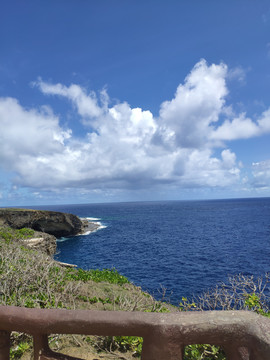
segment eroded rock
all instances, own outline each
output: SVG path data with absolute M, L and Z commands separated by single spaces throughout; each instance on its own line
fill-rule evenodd
M 65 236 L 70 236 L 78 234 L 83 232 L 85 228 L 85 224 L 80 220 L 80 218 L 72 214 L 50 211 L 37 210 L 23 209 L 0 209 L 0 226 L 9 226 L 16 229 L 20 229 L 26 227 L 53 235 L 58 238 Z
M 19 240 L 24 246 L 37 250 L 41 251 L 47 254 L 47 255 L 52 256 L 55 254 L 57 245 L 56 242 L 56 237 L 47 233 L 35 231 L 33 238 L 23 239 Z

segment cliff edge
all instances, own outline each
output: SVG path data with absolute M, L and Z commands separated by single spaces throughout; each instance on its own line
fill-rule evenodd
M 82 221 L 76 216 L 72 214 L 51 211 L 37 210 L 24 209 L 8 208 L 0 209 L 0 226 L 8 226 L 15 229 L 30 228 L 36 231 L 39 231 L 53 235 L 56 237 L 71 236 L 84 232 L 87 225 L 86 223 Z

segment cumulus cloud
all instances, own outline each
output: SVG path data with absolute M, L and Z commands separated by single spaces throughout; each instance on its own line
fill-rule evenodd
M 77 84 L 66 86 L 62 84 L 50 84 L 40 79 L 34 83 L 44 95 L 61 97 L 69 100 L 80 116 L 86 135 L 80 138 L 73 135 L 72 129 L 62 127 L 58 118 L 48 106 L 32 109 L 26 109 L 14 98 L 0 98 L 0 166 L 16 174 L 14 184 L 39 189 L 54 190 L 73 188 L 100 191 L 104 189 L 146 189 L 155 185 L 176 186 L 185 188 L 196 187 L 222 187 L 231 186 L 239 181 L 241 175 L 236 156 L 223 142 L 260 135 L 270 131 L 270 109 L 266 111 L 255 121 L 243 114 L 236 116 L 226 101 L 228 90 L 226 85 L 227 67 L 224 63 L 208 65 L 205 60 L 201 60 L 194 67 L 183 83 L 179 85 L 173 99 L 161 103 L 159 116 L 155 117 L 150 111 L 139 108 L 131 108 L 128 103 L 122 102 L 109 106 L 110 100 L 105 89 L 98 96 L 93 92 L 88 92 Z M 255 177 L 259 178 L 258 171 L 254 171 Z M 223 122 L 221 118 L 225 114 L 227 118 Z M 221 147 L 220 153 L 215 149 Z
M 170 101 L 166 101 L 161 104 L 160 115 L 159 121 L 165 128 L 170 130 L 177 146 L 191 148 L 195 148 L 203 146 L 208 141 L 209 127 L 211 124 L 217 122 L 225 102 L 225 97 L 228 92 L 225 81 L 227 70 L 226 64 L 214 65 L 208 66 L 205 60 L 201 60 L 193 69 L 186 79 L 184 84 L 179 85 L 174 98 Z
M 8 169 L 13 167 L 16 171 L 21 158 L 27 156 L 35 158 L 42 155 L 47 156 L 53 154 L 61 153 L 64 148 L 65 141 L 71 137 L 72 131 L 69 129 L 64 129 L 59 126 L 58 118 L 54 115 L 49 107 L 44 106 L 39 109 L 32 109 L 28 110 L 23 108 L 16 99 L 10 98 L 0 98 L 0 121 L 1 125 L 0 142 L 0 163 Z

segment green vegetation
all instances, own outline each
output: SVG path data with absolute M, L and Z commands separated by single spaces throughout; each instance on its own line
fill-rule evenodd
M 200 359 L 209 360 L 226 360 L 226 358 L 224 352 L 218 347 L 213 345 L 205 344 L 198 344 L 194 345 L 190 345 L 185 348 L 184 360 L 196 360 Z
M 113 268 L 114 269 L 92 270 L 87 271 L 80 269 L 70 269 L 67 273 L 67 278 L 71 280 L 87 282 L 91 280 L 95 282 L 107 282 L 111 284 L 116 284 L 121 285 L 130 283 L 128 279 L 124 276 L 120 274 L 117 270 Z
M 122 352 L 125 352 L 130 351 L 133 353 L 133 357 L 140 357 L 142 351 L 143 339 L 142 337 L 128 336 L 116 336 L 114 337 L 109 337 L 107 338 L 109 343 L 107 346 L 109 345 L 111 349 L 116 350 L 116 349 Z
M 19 232 L 6 229 L 0 235 L 0 305 L 11 305 L 32 308 L 55 308 L 109 310 L 134 311 L 169 311 L 170 306 L 157 301 L 150 295 L 145 293 L 139 288 L 130 283 L 126 277 L 120 274 L 116 269 L 92 270 L 87 271 L 80 269 L 62 267 L 57 263 L 44 254 L 23 246 L 20 242 L 12 241 L 8 234 L 16 234 L 16 239 L 27 236 L 31 237 L 32 232 L 24 229 Z M 142 339 L 127 337 L 107 338 L 95 336 L 97 337 L 90 337 L 92 346 L 99 350 L 108 351 L 115 349 L 120 351 L 129 350 L 140 353 Z M 19 341 L 12 341 L 11 359 L 19 358 L 22 353 L 32 346 L 30 337 L 25 336 Z M 53 338 L 52 343 L 61 348 L 59 344 L 66 342 L 60 335 Z M 82 344 L 87 342 L 83 336 L 76 341 Z M 70 338 L 70 342 L 74 341 L 74 336 Z
M 85 309 L 135 311 L 154 312 L 189 311 L 246 309 L 270 317 L 270 300 L 268 291 L 270 279 L 269 273 L 258 279 L 241 275 L 230 277 L 227 283 L 219 284 L 214 288 L 197 297 L 190 300 L 184 297 L 177 308 L 162 301 L 157 301 L 149 294 L 130 283 L 126 277 L 120 274 L 116 269 L 92 270 L 87 271 L 80 269 L 62 267 L 46 255 L 23 246 L 16 240 L 30 238 L 35 233 L 30 229 L 24 229 L 16 230 L 8 228 L 0 228 L 0 304 L 30 307 L 49 308 Z M 61 351 L 63 344 L 67 342 L 90 346 L 100 351 L 115 352 L 127 352 L 134 357 L 140 357 L 143 339 L 139 337 L 129 336 L 103 337 L 85 336 L 76 337 L 56 335 L 51 340 L 51 346 L 54 346 L 56 351 Z M 195 360 L 199 359 L 226 360 L 225 356 L 222 350 L 216 346 L 204 344 L 186 346 L 184 360 Z M 11 359 L 17 359 L 32 347 L 31 337 L 21 334 L 14 334 L 12 340 Z
M 250 310 L 264 316 L 270 317 L 270 299 L 269 292 L 270 274 L 266 274 L 263 276 L 256 279 L 252 276 L 245 276 L 241 274 L 229 277 L 228 282 L 218 284 L 215 288 L 211 289 L 190 301 L 187 298 L 183 297 L 179 305 L 180 311 L 193 311 L 216 310 Z M 184 360 L 195 360 L 199 359 L 212 360 L 226 360 L 225 354 L 219 347 L 207 344 L 189 345 L 185 349 Z
M 194 311 L 217 310 L 250 310 L 265 316 L 269 316 L 270 308 L 269 286 L 270 282 L 270 273 L 266 273 L 265 275 L 257 278 L 253 276 L 245 276 L 241 274 L 229 277 L 227 282 L 218 284 L 213 288 L 190 300 L 186 298 L 182 298 L 182 302 L 180 304 L 180 310 L 185 311 L 190 310 Z
M 11 347 L 10 355 L 10 359 L 17 359 L 21 358 L 24 353 L 32 347 L 28 341 L 23 341 L 25 342 L 21 342 L 17 345 L 12 348 Z
M 19 229 L 15 229 L 8 227 L 0 227 L 0 239 L 2 239 L 8 241 L 23 239 L 27 239 L 33 237 L 33 236 L 35 232 L 33 229 L 25 228 Z

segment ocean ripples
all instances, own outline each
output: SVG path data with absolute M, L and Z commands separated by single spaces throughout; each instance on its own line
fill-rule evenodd
M 58 210 L 68 212 L 100 222 L 102 229 L 89 235 L 75 237 L 58 243 L 58 249 L 60 253 L 56 256 L 60 261 L 74 263 L 83 268 L 110 268 L 114 267 L 138 285 L 151 292 L 157 294 L 157 290 L 161 285 L 173 292 L 171 302 L 178 303 L 183 296 L 191 296 L 214 286 L 220 281 L 226 281 L 228 275 L 242 273 L 249 275 L 261 275 L 269 270 L 270 241 L 269 236 L 270 199 L 250 199 L 241 200 L 135 203 L 101 204 L 66 206 Z

